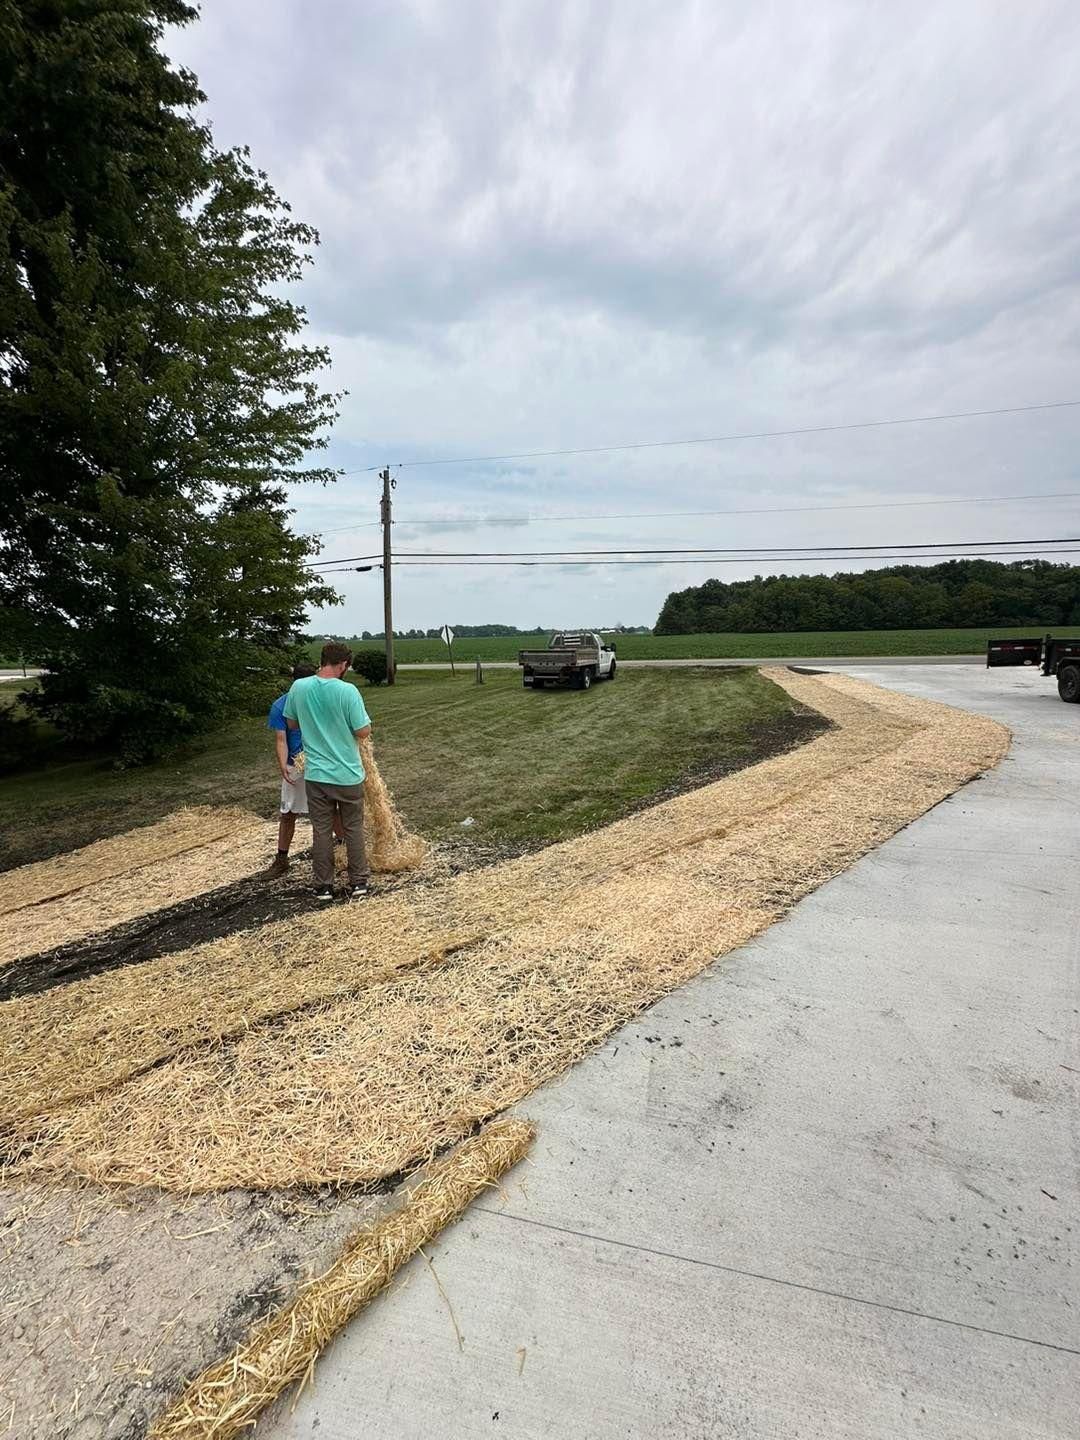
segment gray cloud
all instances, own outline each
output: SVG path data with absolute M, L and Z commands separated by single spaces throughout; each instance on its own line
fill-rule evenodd
M 333 349 L 336 381 L 351 390 L 330 451 L 347 469 L 391 461 L 619 442 L 1074 398 L 1080 331 L 1080 105 L 1074 74 L 1080 12 L 1066 0 L 991 8 L 981 0 L 866 7 L 830 0 L 818 5 L 546 1 L 502 6 L 485 1 L 295 5 L 219 0 L 199 26 L 171 39 L 171 50 L 199 72 L 220 142 L 247 143 L 300 215 L 319 226 L 324 241 L 304 293 L 315 330 Z M 513 529 L 528 549 L 575 543 L 805 543 L 971 536 L 991 523 L 1002 536 L 1048 523 L 1037 507 L 757 517 L 568 524 L 511 517 L 837 502 L 1079 489 L 1076 416 L 1062 414 L 727 447 L 408 470 L 398 476 L 399 543 L 497 549 Z M 448 590 L 460 596 L 461 619 L 536 619 L 554 577 L 582 609 L 618 605 L 626 620 L 651 621 L 666 590 L 709 573 L 661 565 L 649 570 L 414 572 L 402 583 L 402 624 L 427 624 Z M 377 481 L 368 473 L 297 501 L 304 528 L 375 518 Z M 374 530 L 328 537 L 327 553 L 358 553 Z M 1056 506 L 1050 533 L 1080 512 Z M 427 515 L 453 519 L 447 528 L 414 524 Z
M 734 24 L 732 6 L 585 5 L 319 7 L 303 24 L 243 25 L 241 8 L 222 6 L 212 54 L 194 57 L 229 70 L 211 108 L 226 138 L 250 138 L 294 201 L 323 230 L 324 250 L 311 293 L 312 318 L 329 331 L 380 336 L 414 329 L 438 347 L 444 328 L 504 299 L 625 313 L 659 326 L 765 343 L 783 340 L 795 316 L 822 330 L 873 327 L 912 338 L 969 333 L 998 313 L 1075 281 L 1077 259 L 1072 50 L 1078 23 L 1068 4 L 1039 4 L 991 13 L 978 1 L 946 7 L 900 6 L 871 14 L 838 2 L 822 10 L 780 6 L 746 7 Z M 259 103 L 255 77 L 270 91 Z

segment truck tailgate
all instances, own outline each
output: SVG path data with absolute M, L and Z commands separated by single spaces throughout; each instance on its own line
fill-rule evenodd
M 535 671 L 556 672 L 575 666 L 577 652 L 571 649 L 530 650 L 519 652 L 518 664 Z
M 1027 664 L 1037 665 L 1041 662 L 1043 640 L 1039 637 L 1031 638 L 992 640 L 988 641 L 986 664 L 988 668 L 1011 666 L 1021 666 Z

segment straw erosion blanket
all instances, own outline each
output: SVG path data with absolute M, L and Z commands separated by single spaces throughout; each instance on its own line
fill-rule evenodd
M 277 825 L 237 807 L 196 807 L 184 809 L 162 820 L 45 861 L 33 863 L 0 875 L 0 966 L 93 936 L 253 876 L 267 865 L 275 852 Z M 415 869 L 425 859 L 426 844 L 406 831 L 375 761 L 369 736 L 362 743 L 367 779 L 365 790 L 365 836 L 373 869 L 385 874 Z
M 251 876 L 266 866 L 274 854 L 276 826 L 244 810 L 199 807 L 57 858 L 25 866 L 0 876 L 6 910 L 0 923 L 0 966 L 79 940 L 204 894 L 209 890 Z M 183 844 L 181 849 L 165 849 L 169 839 Z M 13 905 L 20 895 L 27 897 L 20 906 Z M 115 869 L 126 860 L 127 869 Z
M 569 1067 L 634 1014 L 782 916 L 796 901 L 1003 756 L 1009 732 L 993 721 L 839 676 L 809 677 L 770 668 L 763 673 L 833 722 L 833 729 L 809 744 L 585 836 L 499 866 L 370 901 L 366 907 L 262 929 L 0 1007 L 0 1087 L 16 1174 L 202 1191 L 380 1180 L 409 1169 Z
M 250 812 L 234 807 L 194 807 L 180 810 L 155 823 L 89 845 L 48 860 L 23 866 L 0 875 L 0 916 L 59 898 L 112 878 L 129 875 L 149 865 L 207 845 L 214 840 L 232 838 L 256 820 Z
M 432 1165 L 390 1214 L 353 1235 L 331 1268 L 305 1285 L 294 1300 L 260 1325 L 230 1356 L 197 1375 L 152 1428 L 148 1440 L 227 1440 L 249 1431 L 265 1407 L 292 1384 L 309 1376 L 317 1356 L 336 1332 L 386 1288 L 401 1266 L 458 1217 L 475 1197 L 498 1182 L 527 1152 L 535 1133 L 529 1122 L 516 1119 L 495 1122 Z

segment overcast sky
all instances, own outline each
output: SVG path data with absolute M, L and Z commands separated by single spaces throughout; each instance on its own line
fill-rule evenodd
M 812 6 L 763 0 L 319 0 L 213 0 L 199 24 L 168 38 L 168 51 L 199 74 L 218 144 L 246 143 L 299 216 L 319 227 L 323 241 L 302 292 L 315 337 L 333 350 L 333 385 L 350 390 L 329 453 L 341 468 L 777 429 L 1080 398 L 1080 7 L 1072 0 L 819 0 Z M 1080 500 L 978 505 L 973 498 L 1080 490 L 1080 409 L 877 430 L 577 457 L 408 468 L 397 471 L 395 544 L 401 551 L 853 544 L 1080 534 Z M 667 592 L 717 574 L 737 579 L 769 566 L 692 564 L 577 569 L 400 569 L 394 623 L 652 624 Z M 377 520 L 377 478 L 369 472 L 297 496 L 299 529 L 324 529 L 327 558 L 374 550 L 377 529 L 339 529 Z M 312 617 L 315 629 L 381 629 L 381 583 L 376 573 L 338 576 L 347 606 Z M 928 507 L 626 520 L 600 517 L 675 511 L 842 506 L 946 498 L 965 502 Z

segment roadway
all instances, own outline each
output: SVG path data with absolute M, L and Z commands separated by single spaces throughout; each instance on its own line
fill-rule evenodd
M 901 665 L 986 664 L 984 655 L 965 656 L 879 657 L 844 658 L 840 657 L 793 657 L 637 659 L 619 659 L 618 668 L 683 668 L 776 665 L 790 665 L 813 668 L 829 668 L 856 665 Z M 448 662 L 407 662 L 398 664 L 397 669 L 404 671 L 448 671 L 452 668 Z M 39 676 L 42 672 L 36 669 L 27 671 L 25 677 L 21 670 L 0 669 L 0 684 Z M 516 661 L 482 661 L 484 669 L 518 669 Z M 471 670 L 475 662 L 471 660 L 457 660 L 456 665 L 459 670 Z
M 834 657 L 759 657 L 618 659 L 617 668 L 685 668 L 777 665 L 810 668 L 843 668 L 858 666 L 985 665 L 985 654 L 955 656 Z M 404 662 L 397 665 L 397 670 L 451 670 L 449 662 Z M 483 669 L 518 669 L 516 661 L 484 661 Z M 473 669 L 475 659 L 456 661 L 457 670 Z

